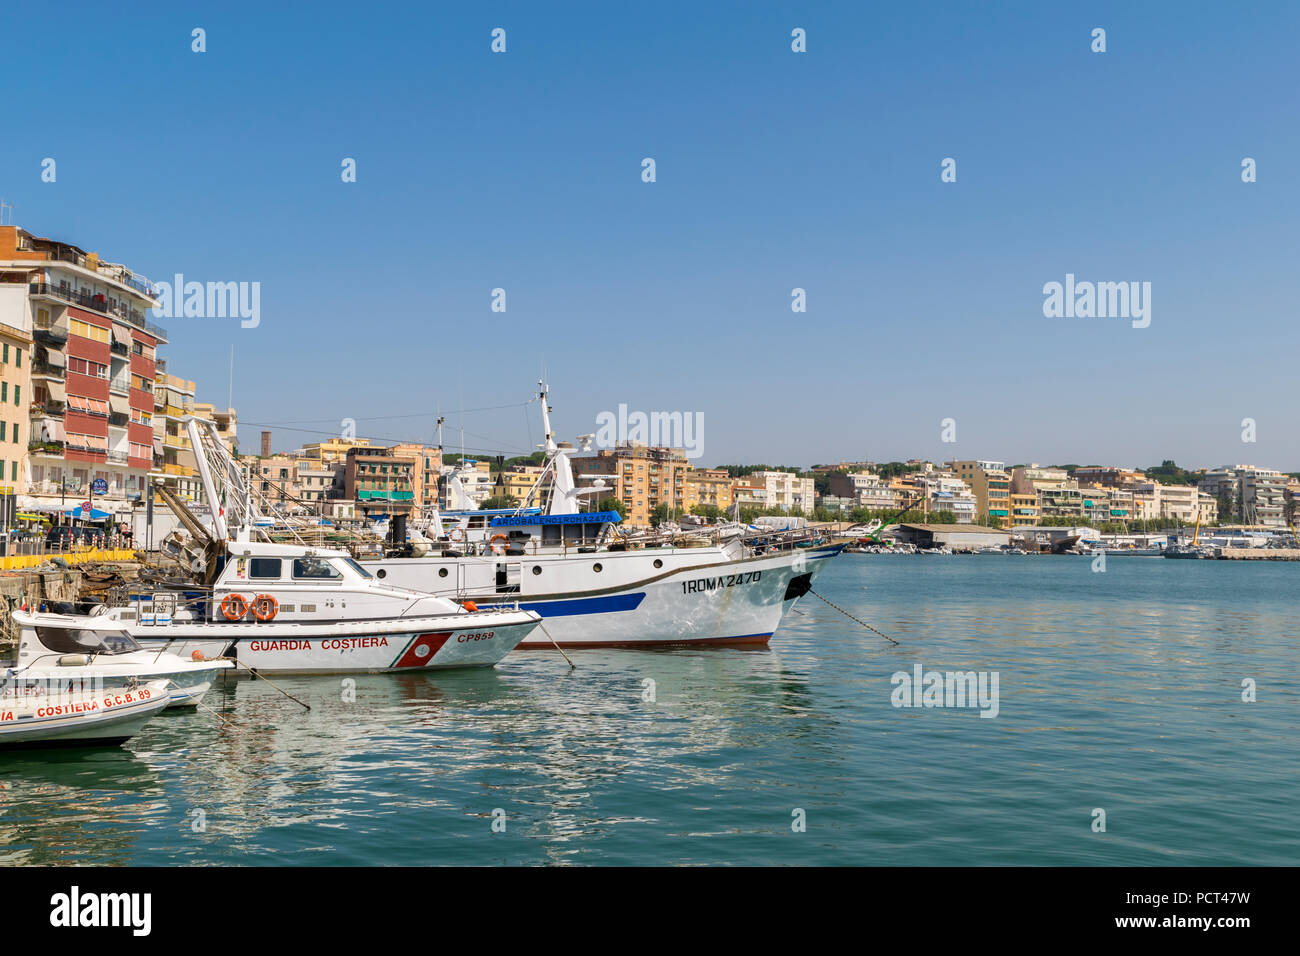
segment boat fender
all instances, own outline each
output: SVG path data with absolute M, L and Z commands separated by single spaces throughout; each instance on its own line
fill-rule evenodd
M 85 666 L 90 663 L 90 659 L 88 655 L 74 654 L 61 656 L 58 660 L 58 666 Z
M 478 608 L 474 601 L 465 600 L 467 601 L 462 602 L 462 605 L 466 611 L 473 612 L 477 612 Z
M 201 662 L 207 660 L 201 649 L 196 649 L 192 652 L 191 659 L 196 662 Z

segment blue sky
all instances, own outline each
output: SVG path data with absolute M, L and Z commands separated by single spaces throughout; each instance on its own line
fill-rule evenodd
M 8 43 L 0 191 L 17 225 L 97 251 L 155 278 L 261 282 L 261 326 L 243 330 L 234 319 L 168 319 L 170 370 L 199 382 L 201 400 L 225 403 L 231 345 L 235 348 L 234 396 L 246 449 L 269 423 L 278 449 L 297 446 L 353 417 L 361 435 L 429 441 L 438 406 L 469 448 L 527 452 L 541 433 L 536 407 L 469 411 L 527 401 L 544 364 L 562 438 L 594 431 L 596 414 L 619 407 L 703 413 L 705 462 L 795 463 L 913 457 L 1201 465 L 1242 461 L 1300 470 L 1296 239 L 1300 8 L 1294 5 L 1076 4 L 316 4 L 296 10 L 265 3 L 68 4 L 29 42 Z M 1065 278 L 1152 282 L 1152 325 L 1143 330 L 1122 319 L 1045 319 L 1042 286 Z M 790 52 L 792 28 L 806 29 L 808 53 Z M 489 51 L 492 28 L 507 30 L 507 53 Z M 340 181 L 342 158 L 357 159 L 357 183 Z M 790 312 L 793 287 L 807 290 L 808 312 Z M 957 183 L 939 181 L 944 157 L 957 159 Z M 57 182 L 40 182 L 42 158 L 57 159 Z M 1258 182 L 1241 182 L 1242 157 L 1257 160 Z M 192 28 L 206 29 L 207 53 L 190 52 Z M 955 418 L 957 443 L 940 442 L 941 419 Z M 494 287 L 506 288 L 507 313 L 489 311 Z M 1090 51 L 1092 28 L 1107 30 L 1107 53 Z M 657 183 L 641 182 L 642 157 L 656 159 Z M 1257 420 L 1257 444 L 1240 441 L 1244 417 Z

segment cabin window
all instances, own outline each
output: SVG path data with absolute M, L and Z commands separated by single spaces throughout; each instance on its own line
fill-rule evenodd
M 262 579 L 279 578 L 282 572 L 282 559 L 266 558 L 252 558 L 250 562 L 249 573 L 250 578 Z
M 98 633 L 90 629 L 61 628 L 38 626 L 36 630 L 39 641 L 49 650 L 58 653 L 92 653 L 113 654 L 128 653 L 140 650 L 140 646 L 127 634 L 120 632 Z
M 344 562 L 363 578 L 368 580 L 372 577 L 369 571 L 368 571 L 352 558 L 343 558 Z M 379 575 L 383 576 L 387 573 L 381 570 Z
M 438 573 L 439 577 L 444 578 L 448 576 L 448 569 L 444 567 L 443 568 L 439 568 Z
M 327 561 L 319 558 L 300 558 L 293 561 L 293 578 L 298 579 L 336 579 L 341 578 L 342 574 Z

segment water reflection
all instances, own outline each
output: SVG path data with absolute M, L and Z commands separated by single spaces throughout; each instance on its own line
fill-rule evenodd
M 0 862 L 114 863 L 861 862 L 1159 862 L 1176 849 L 1182 862 L 1260 862 L 1295 846 L 1268 806 L 1295 782 L 1295 745 L 1297 629 L 1282 578 L 1240 577 L 1241 570 L 1275 576 L 1284 569 L 1226 569 L 1233 580 L 1205 578 L 1194 562 L 1112 561 L 1106 575 L 1090 575 L 1089 563 L 1032 559 L 1018 569 L 979 559 L 881 559 L 834 564 L 818 584 L 830 598 L 904 642 L 895 648 L 819 603 L 790 616 L 768 650 L 587 651 L 575 653 L 576 671 L 549 650 L 512 654 L 496 669 L 420 674 L 275 679 L 312 708 L 307 711 L 264 681 L 241 679 L 219 685 L 205 702 L 219 712 L 166 713 L 122 750 L 0 756 Z M 1002 711 L 996 721 L 958 712 L 902 712 L 889 706 L 889 674 L 919 661 L 930 668 L 995 669 L 1002 674 Z M 1126 802 L 1147 842 L 1064 851 L 1062 808 L 1097 806 L 1102 799 Z M 1243 809 L 1230 828 L 1211 841 L 1177 808 L 1219 799 Z M 1233 707 L 1243 674 L 1268 680 L 1271 709 Z M 809 839 L 788 840 L 792 807 L 809 809 Z M 1144 816 L 1143 786 L 1183 798 Z M 1229 761 L 1280 769 L 1247 784 Z M 506 833 L 492 833 L 494 809 L 509 820 Z

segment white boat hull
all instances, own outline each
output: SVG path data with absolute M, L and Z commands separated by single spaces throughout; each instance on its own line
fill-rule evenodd
M 700 645 L 766 646 L 783 618 L 807 590 L 824 563 L 842 550 L 842 545 L 791 551 L 718 564 L 681 568 L 650 579 L 605 591 L 520 598 L 520 607 L 541 614 L 544 624 L 521 643 L 521 648 L 569 647 L 670 647 Z M 486 595 L 473 598 L 481 607 L 492 598 Z
M 153 717 L 168 705 L 169 697 L 162 682 L 153 682 L 128 691 L 123 689 L 96 694 L 51 695 L 43 698 L 25 699 L 0 699 L 0 748 L 113 745 L 122 743 L 133 736 Z
M 146 649 L 166 644 L 169 651 L 187 656 L 198 650 L 206 657 L 229 656 L 244 666 L 265 674 L 314 674 L 397 672 L 492 666 L 517 646 L 538 623 L 538 616 L 509 611 L 420 618 L 338 622 L 329 624 L 221 623 L 176 623 L 158 626 L 142 625 L 129 632 Z

